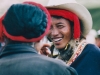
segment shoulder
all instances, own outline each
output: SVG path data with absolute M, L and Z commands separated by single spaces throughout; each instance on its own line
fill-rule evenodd
M 96 57 L 100 58 L 100 50 L 96 45 L 92 44 L 87 44 L 81 54 L 81 56 L 85 56 L 83 57 L 87 56 L 91 58 L 92 56 L 92 58 L 96 58 Z
M 77 73 L 74 68 L 67 66 L 66 63 L 61 60 L 57 59 L 55 59 L 41 55 L 40 56 L 39 60 L 41 60 L 40 66 L 44 66 L 43 67 L 46 72 L 48 70 L 45 68 L 51 69 L 49 70 L 53 72 L 57 74 L 55 75 L 60 75 L 58 74 L 63 75 L 73 75 L 71 74 L 76 75 L 77 75 Z
M 83 49 L 86 50 L 87 50 L 91 52 L 94 51 L 92 52 L 96 52 L 100 53 L 100 50 L 96 45 L 92 44 L 87 44 L 85 48 Z
M 61 60 L 48 57 L 43 55 L 39 55 L 38 57 L 40 57 L 38 59 L 43 62 L 46 64 L 44 65 L 51 65 L 51 64 L 55 66 L 59 66 L 64 68 L 66 65 L 66 63 Z

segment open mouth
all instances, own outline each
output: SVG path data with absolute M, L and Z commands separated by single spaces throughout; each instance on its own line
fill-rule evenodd
M 52 41 L 55 42 L 59 42 L 63 39 L 61 38 L 53 38 Z

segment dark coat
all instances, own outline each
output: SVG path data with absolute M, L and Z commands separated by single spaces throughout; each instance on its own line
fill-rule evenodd
M 48 56 L 39 55 L 35 49 L 29 45 L 21 44 L 11 44 L 7 46 L 6 46 L 4 50 L 3 51 L 2 53 L 1 51 L 0 58 L 0 75 L 77 75 L 75 70 L 73 68 L 69 67 L 67 67 L 65 63 L 59 60 L 57 60 L 52 58 L 46 57 Z
M 71 65 L 71 66 L 75 68 L 79 75 L 100 75 L 100 49 L 94 45 L 90 44 L 86 45 L 86 46 L 83 51 Z

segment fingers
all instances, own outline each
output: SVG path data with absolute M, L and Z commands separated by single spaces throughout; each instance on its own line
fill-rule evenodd
M 49 48 L 44 46 L 40 51 L 40 54 L 46 55 L 46 56 L 52 53 L 50 52 Z

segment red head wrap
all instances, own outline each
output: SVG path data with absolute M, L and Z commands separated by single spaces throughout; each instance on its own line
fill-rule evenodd
M 3 15 L 0 19 L 0 42 L 3 42 L 3 28 L 2 21 L 4 17 Z
M 73 35 L 74 39 L 76 39 L 80 37 L 80 23 L 78 17 L 73 13 L 69 11 L 61 9 L 48 9 L 49 12 L 51 16 L 55 15 L 56 16 L 61 16 L 65 18 L 70 20 L 70 21 L 74 22 L 74 34 Z
M 40 4 L 33 2 L 25 2 L 22 4 L 27 4 L 34 5 L 38 7 L 46 13 L 48 21 L 47 22 L 47 26 L 43 34 L 42 34 L 38 37 L 33 38 L 29 39 L 26 38 L 22 36 L 14 36 L 10 34 L 6 31 L 6 29 L 3 24 L 2 21 L 4 20 L 5 16 L 3 15 L 0 19 L 0 42 L 4 41 L 3 34 L 5 35 L 12 40 L 18 41 L 29 42 L 34 42 L 38 41 L 44 37 L 46 35 L 50 28 L 51 22 L 50 24 L 51 20 L 49 13 L 45 7 L 44 7 Z M 5 13 L 5 15 L 6 15 L 6 14 Z

